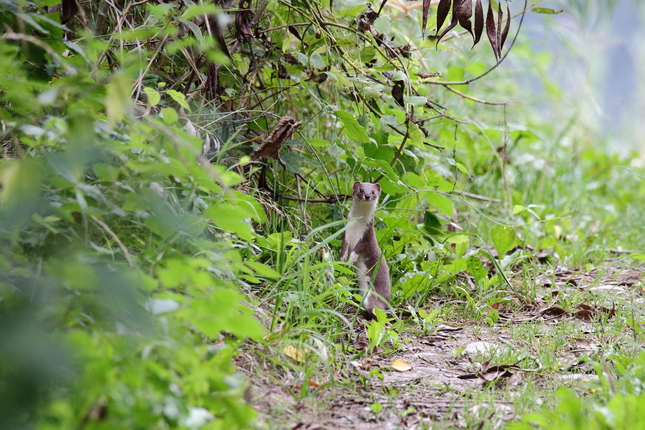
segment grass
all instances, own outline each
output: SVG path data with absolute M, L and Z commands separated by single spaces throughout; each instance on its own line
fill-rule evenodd
M 534 159 L 483 172 L 468 191 L 504 201 L 505 205 L 456 198 L 457 220 L 465 231 L 475 233 L 490 245 L 492 227 L 501 224 L 513 227 L 521 242 L 495 266 L 489 258 L 479 258 L 487 275 L 481 278 L 474 269 L 451 271 L 483 245 L 472 238 L 463 258 L 438 240 L 431 246 L 378 233 L 396 279 L 393 298 L 398 314 L 388 316 L 389 320 L 366 322 L 359 318 L 352 274 L 345 265 L 335 263 L 338 240 L 329 236 L 335 223 L 319 228 L 301 240 L 282 242 L 272 252 L 282 275 L 281 281 L 266 284 L 263 305 L 274 304 L 264 315 L 275 315 L 269 324 L 272 334 L 260 360 L 256 359 L 257 346 L 250 346 L 243 365 L 252 380 L 251 400 L 261 411 L 258 428 L 280 428 L 316 424 L 354 428 L 411 427 L 439 429 L 460 428 L 497 429 L 515 425 L 527 413 L 562 408 L 553 391 L 564 385 L 582 396 L 593 396 L 603 405 L 616 391 L 612 385 L 639 356 L 643 335 L 641 327 L 645 316 L 641 304 L 643 265 L 623 251 L 643 250 L 642 219 L 643 174 L 632 160 L 590 150 L 580 150 L 572 155 L 554 147 L 539 163 Z M 467 354 L 467 345 L 481 341 L 498 345 L 495 350 Z M 390 364 L 399 357 L 413 366 L 410 372 L 397 372 Z M 284 407 L 262 405 L 267 392 L 278 395 Z M 500 176 L 504 176 L 507 190 L 497 188 Z M 511 285 L 497 274 L 502 267 Z M 494 375 L 495 365 L 509 373 Z M 469 379 L 458 378 L 468 373 L 476 375 Z M 514 160 L 523 160 L 523 154 L 514 154 Z M 521 204 L 525 210 L 511 210 Z

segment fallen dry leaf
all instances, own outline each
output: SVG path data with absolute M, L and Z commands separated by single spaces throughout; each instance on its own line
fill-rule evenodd
M 547 308 L 540 311 L 540 314 L 550 316 L 559 316 L 568 314 L 568 312 L 562 308 L 556 306 L 552 306 L 552 307 Z
M 321 384 L 317 382 L 312 380 L 308 380 L 307 383 L 308 386 L 312 388 L 318 388 L 322 385 Z M 301 389 L 302 387 L 302 383 L 299 382 L 292 386 L 296 389 Z
M 408 363 L 401 359 L 396 359 L 391 365 L 394 370 L 401 372 L 405 372 L 411 370 L 412 368 Z
M 283 353 L 295 361 L 300 362 L 304 361 L 304 353 L 293 346 L 292 345 L 288 345 L 283 349 Z

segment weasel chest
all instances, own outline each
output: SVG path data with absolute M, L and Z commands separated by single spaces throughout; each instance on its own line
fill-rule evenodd
M 367 227 L 367 223 L 365 220 L 365 216 L 363 218 L 356 220 L 349 221 L 347 228 L 345 232 L 345 238 L 347 245 L 347 249 L 350 254 L 354 249 L 359 240 L 362 238 Z

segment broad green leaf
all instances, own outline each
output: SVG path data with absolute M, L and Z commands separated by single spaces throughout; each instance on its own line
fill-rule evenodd
M 433 192 L 429 192 L 426 197 L 429 204 L 433 205 L 442 212 L 452 218 L 453 212 L 453 205 L 451 200 L 444 196 L 440 194 Z
M 304 54 L 300 52 L 296 52 L 292 55 L 294 55 L 300 63 L 304 66 L 308 66 L 309 62 L 309 58 Z
M 491 239 L 496 250 L 497 250 L 498 258 L 502 258 L 503 256 L 520 242 L 518 237 L 513 228 L 496 225 L 491 231 Z
M 408 185 L 417 190 L 424 188 L 426 184 L 424 179 L 418 175 L 414 173 L 408 173 L 405 178 L 407 181 Z
M 457 258 L 461 258 L 464 254 L 469 246 L 470 240 L 468 236 L 457 234 L 447 237 L 446 242 L 451 243 L 455 245 L 455 253 Z
M 254 318 L 249 315 L 244 315 L 244 313 L 248 313 L 248 309 L 241 304 L 243 296 L 239 293 L 231 289 L 226 289 L 218 288 L 207 298 L 203 300 L 193 300 L 190 305 L 193 312 L 190 318 L 193 325 L 206 335 L 214 339 L 218 339 L 222 332 L 229 332 L 240 338 L 251 338 L 259 341 L 265 333 L 264 329 Z
M 321 55 L 316 52 L 315 52 L 311 54 L 310 59 L 310 65 L 315 68 L 318 69 L 322 69 L 326 67 L 327 65 L 325 61 Z
M 423 143 L 425 137 L 423 133 L 419 127 L 415 123 L 410 123 L 408 129 L 409 143 L 421 149 L 425 149 Z
M 380 124 L 383 129 L 387 126 L 397 126 L 399 125 L 399 121 L 397 119 L 395 115 L 387 115 L 380 118 Z
M 367 63 L 373 60 L 376 55 L 377 52 L 374 47 L 370 46 L 367 46 L 361 50 L 359 54 L 360 61 L 363 63 Z
M 442 233 L 441 228 L 441 223 L 439 219 L 433 212 L 429 211 L 425 211 L 424 214 L 423 226 L 427 233 L 434 236 Z
M 143 89 L 147 96 L 149 104 L 152 106 L 156 105 L 160 102 L 161 98 L 159 92 L 149 87 L 146 87 Z
M 526 209 L 524 206 L 520 205 L 514 205 L 512 212 L 512 215 L 515 215 L 521 213 Z
M 175 109 L 171 108 L 163 108 L 161 111 L 163 118 L 164 123 L 171 125 L 177 123 L 179 117 Z
M 385 15 L 381 15 L 374 21 L 373 26 L 374 28 L 378 33 L 385 34 L 389 33 L 391 30 L 391 24 L 390 19 L 389 17 Z
M 204 215 L 209 219 L 219 228 L 225 231 L 233 233 L 242 239 L 249 241 L 253 239 L 253 230 L 251 226 L 247 221 L 251 216 L 250 212 L 245 208 L 227 203 L 219 203 L 212 206 L 205 211 Z
M 238 191 L 231 190 L 229 193 L 232 198 L 236 202 L 237 206 L 243 208 L 247 212 L 248 216 L 252 218 L 256 221 L 262 223 L 266 222 L 266 217 L 264 209 L 260 203 L 253 197 Z
M 397 181 L 399 177 L 387 161 L 380 159 L 375 159 L 365 158 L 363 161 L 363 165 L 366 167 L 371 167 L 384 174 L 392 181 Z
M 455 165 L 460 172 L 467 175 L 471 175 L 471 174 L 468 170 L 463 164 L 459 162 L 455 162 Z
M 177 91 L 173 90 L 167 90 L 166 93 L 171 96 L 172 99 L 185 109 L 190 112 L 191 109 L 186 101 L 186 99 L 185 95 Z
M 79 291 L 90 291 L 95 289 L 97 285 L 97 278 L 96 273 L 91 266 L 75 259 L 54 259 L 46 263 L 45 268 L 46 272 L 62 281 L 66 287 Z
M 335 112 L 338 117 L 344 126 L 343 131 L 346 136 L 350 138 L 358 141 L 361 143 L 365 143 L 370 141 L 369 137 L 364 128 L 360 125 L 352 114 L 348 112 L 339 110 Z
M 467 259 L 467 272 L 477 280 L 479 280 L 487 276 L 488 272 L 483 266 L 482 262 L 476 256 L 472 255 Z
M 348 9 L 340 10 L 338 13 L 339 16 L 347 18 L 355 18 L 359 16 L 365 9 L 365 4 L 363 3 L 358 5 L 347 8 Z
M 248 315 L 236 315 L 229 318 L 227 322 L 229 327 L 227 331 L 240 338 L 250 338 L 259 341 L 266 333 L 266 332 L 260 323 L 254 318 Z

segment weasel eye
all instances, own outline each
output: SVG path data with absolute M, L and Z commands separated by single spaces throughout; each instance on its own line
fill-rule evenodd
M 362 189 L 361 187 L 360 192 L 363 193 L 364 191 L 363 187 Z
M 372 194 L 376 193 L 374 192 L 376 191 L 372 190 Z

